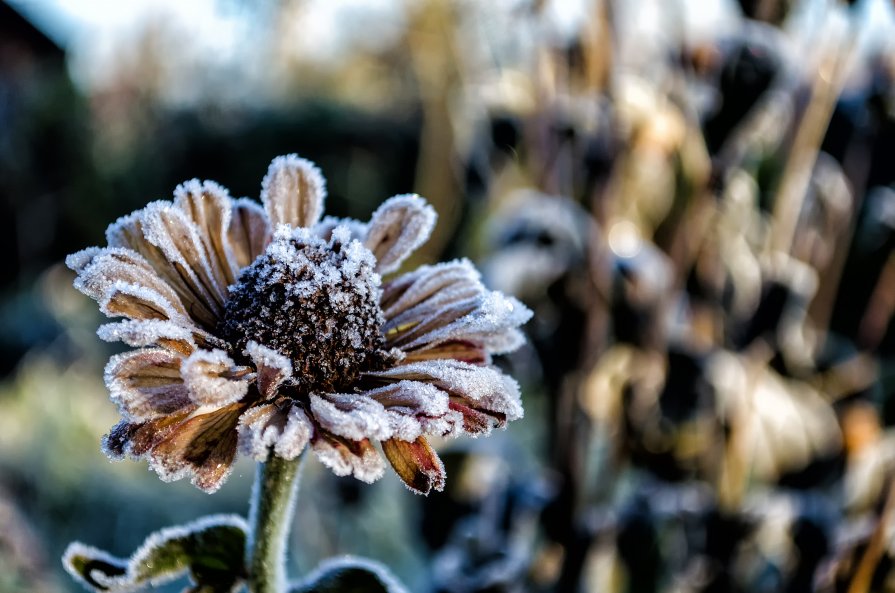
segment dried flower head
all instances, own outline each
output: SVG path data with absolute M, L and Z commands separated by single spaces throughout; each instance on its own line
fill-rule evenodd
M 262 184 L 261 205 L 247 199 L 231 199 L 226 190 L 212 182 L 189 181 L 176 188 L 173 202 L 159 201 L 116 221 L 107 231 L 108 247 L 87 249 L 68 257 L 67 264 L 77 273 L 76 288 L 98 301 L 103 314 L 125 319 L 99 327 L 99 337 L 138 348 L 111 358 L 104 379 L 123 419 L 104 439 L 104 450 L 111 458 L 145 458 L 164 481 L 190 476 L 196 486 L 211 493 L 228 477 L 237 450 L 263 461 L 272 453 L 291 460 L 309 446 L 333 472 L 371 482 L 382 476 L 385 464 L 373 442 L 379 441 L 386 458 L 411 490 L 424 493 L 444 487 L 444 468 L 425 436 L 479 435 L 522 416 L 517 383 L 491 366 L 490 355 L 514 350 L 523 340 L 517 328 L 532 315 L 519 301 L 485 289 L 476 270 L 466 259 L 424 267 L 382 283 L 381 275 L 395 272 L 406 258 L 429 237 L 437 215 L 418 195 L 395 196 L 381 205 L 368 223 L 321 217 L 326 183 L 315 165 L 292 154 L 274 159 Z

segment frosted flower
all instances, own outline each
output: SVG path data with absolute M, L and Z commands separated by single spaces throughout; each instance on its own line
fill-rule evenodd
M 113 357 L 106 367 L 105 382 L 123 418 L 102 441 L 105 452 L 112 458 L 145 458 L 164 481 L 190 477 L 199 488 L 211 492 L 224 483 L 238 450 L 263 462 L 271 453 L 291 460 L 309 446 L 333 472 L 371 482 L 382 476 L 386 464 L 375 443 L 410 489 L 424 493 L 444 487 L 444 469 L 426 436 L 480 435 L 523 415 L 516 383 L 490 365 L 490 355 L 514 350 L 523 340 L 517 328 L 532 315 L 520 302 L 484 288 L 478 273 L 466 259 L 428 266 L 383 282 L 429 236 L 437 215 L 420 196 L 395 196 L 379 206 L 368 223 L 321 217 L 326 185 L 316 166 L 291 154 L 274 160 L 262 184 L 261 205 L 247 199 L 233 199 L 217 183 L 190 181 L 176 188 L 173 202 L 158 201 L 113 223 L 107 230 L 108 247 L 90 248 L 68 257 L 67 264 L 78 274 L 74 286 L 97 301 L 103 314 L 124 319 L 101 326 L 98 333 L 103 340 L 120 341 L 137 349 Z

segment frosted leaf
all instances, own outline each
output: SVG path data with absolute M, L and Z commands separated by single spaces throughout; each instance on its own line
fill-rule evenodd
M 447 341 L 467 341 L 480 344 L 488 351 L 494 354 L 505 353 L 519 346 L 521 337 L 516 328 L 529 320 L 532 315 L 531 311 L 515 298 L 508 297 L 498 292 L 488 292 L 478 299 L 473 310 L 466 314 L 447 323 L 442 323 L 444 315 L 434 315 L 420 321 L 418 326 L 412 330 L 414 338 L 401 344 L 401 348 L 405 350 L 431 347 Z
M 321 395 L 311 394 L 310 399 L 310 408 L 316 421 L 324 428 L 333 434 L 357 441 L 367 438 L 378 440 L 386 439 L 391 437 L 391 429 L 388 416 L 382 404 L 364 395 L 346 394 L 329 394 Z
M 182 348 L 192 350 L 196 346 L 190 329 L 174 322 L 159 320 L 126 320 L 120 322 L 105 324 L 98 328 L 97 333 L 101 340 L 108 342 L 115 342 L 119 341 L 134 347 L 140 347 L 156 345 L 168 341 L 173 341 L 182 344 Z
M 215 182 L 193 179 L 178 185 L 174 192 L 174 205 L 184 211 L 197 228 L 215 279 L 220 287 L 226 287 L 234 282 L 240 268 L 230 244 L 228 235 L 231 219 L 231 199 L 227 190 Z
M 317 223 L 323 211 L 323 205 L 326 195 L 326 184 L 324 178 L 315 164 L 294 154 L 276 157 L 271 163 L 262 182 L 261 200 L 266 210 L 269 219 L 274 226 L 285 224 L 295 227 L 311 227 Z
M 257 383 L 259 391 L 266 400 L 274 396 L 281 384 L 292 376 L 292 364 L 290 360 L 275 350 L 266 347 L 254 341 L 249 341 L 243 353 L 251 358 L 257 369 Z
M 419 317 L 440 307 L 477 296 L 485 292 L 485 288 L 481 283 L 479 273 L 468 260 L 462 259 L 429 266 L 424 266 L 413 272 L 400 277 L 384 286 L 382 304 L 385 317 L 392 324 L 400 324 L 400 319 L 394 319 L 405 314 Z
M 313 425 L 305 413 L 299 406 L 293 405 L 282 407 L 277 404 L 266 404 L 249 410 L 243 414 L 238 427 L 240 451 L 259 461 L 265 461 L 271 449 L 279 456 L 285 459 L 294 459 L 305 449 L 313 433 Z
M 121 593 L 143 589 L 147 586 L 158 586 L 188 574 L 197 586 L 195 590 L 234 591 L 244 577 L 241 570 L 249 528 L 244 519 L 235 515 L 212 515 L 184 525 L 166 528 L 152 534 L 129 559 L 116 558 L 99 549 L 76 542 L 69 545 L 63 556 L 63 563 L 66 570 L 77 582 L 93 590 Z
M 245 379 L 245 373 L 240 373 L 232 359 L 222 350 L 200 350 L 196 351 L 183 362 L 181 372 L 185 384 L 193 401 L 200 405 L 220 407 L 236 402 L 244 397 L 248 389 L 248 383 Z
M 237 268 L 241 269 L 247 266 L 261 254 L 269 243 L 272 237 L 272 231 L 264 209 L 256 202 L 247 198 L 240 198 L 232 201 L 231 219 L 228 231 L 228 237 L 234 257 Z
M 321 462 L 332 470 L 336 475 L 343 476 L 352 475 L 356 478 L 367 483 L 375 482 L 384 475 L 385 464 L 381 456 L 369 440 L 353 441 L 320 430 L 312 441 L 312 448 Z
M 512 378 L 491 367 L 474 365 L 455 360 L 434 360 L 405 364 L 383 371 L 369 374 L 377 377 L 388 378 L 402 381 L 417 381 L 431 384 L 454 397 L 462 398 L 478 409 L 504 414 L 509 422 L 523 417 L 523 409 L 521 405 L 519 386 Z
M 153 202 L 142 209 L 120 218 L 107 228 L 106 235 L 110 247 L 127 249 L 138 253 L 158 275 L 178 296 L 181 303 L 190 316 L 206 328 L 214 328 L 219 310 L 208 289 L 202 286 L 195 272 L 182 256 L 177 254 L 176 241 L 163 239 L 170 234 L 165 229 L 164 220 L 159 220 L 159 215 L 171 213 L 167 218 L 177 227 L 190 226 L 193 231 L 174 230 L 185 234 L 179 237 L 181 244 L 193 242 L 198 245 L 197 230 L 182 211 L 169 202 Z M 157 246 L 160 241 L 167 249 Z
M 366 223 L 350 218 L 342 218 L 331 216 L 326 216 L 312 228 L 314 233 L 327 242 L 331 239 L 333 231 L 338 227 L 345 227 L 349 230 L 350 239 L 354 240 L 363 241 L 367 235 L 368 227 Z
M 368 231 L 365 243 L 366 247 L 372 251 L 378 262 L 377 272 L 386 274 L 397 270 L 406 258 L 429 238 L 437 218 L 435 210 L 423 199 L 416 195 L 409 194 L 391 197 L 387 200 L 374 212 L 368 225 Z
M 104 379 L 112 400 L 117 405 L 122 416 L 129 421 L 140 421 L 167 415 L 183 409 L 192 404 L 180 373 L 181 357 L 171 352 L 161 349 L 143 349 L 113 356 L 105 368 Z

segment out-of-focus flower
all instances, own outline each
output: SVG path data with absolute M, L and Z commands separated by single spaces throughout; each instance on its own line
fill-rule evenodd
M 113 357 L 106 368 L 106 384 L 123 418 L 104 439 L 104 450 L 111 458 L 145 458 L 164 481 L 190 476 L 197 487 L 214 492 L 227 477 L 238 449 L 261 461 L 272 453 L 291 460 L 309 445 L 333 472 L 371 482 L 382 476 L 385 465 L 372 441 L 380 441 L 386 458 L 411 490 L 423 493 L 444 487 L 444 468 L 425 436 L 481 435 L 523 415 L 517 383 L 491 366 L 491 355 L 513 350 L 524 340 L 518 329 L 532 314 L 517 300 L 485 289 L 474 267 L 465 259 L 420 268 L 382 283 L 380 275 L 392 273 L 430 234 L 437 215 L 420 196 L 396 196 L 383 203 L 368 223 L 321 216 L 326 192 L 323 176 L 312 163 L 290 154 L 274 160 L 262 184 L 261 205 L 246 199 L 231 199 L 226 190 L 213 182 L 189 181 L 176 188 L 173 202 L 158 201 L 117 221 L 107 229 L 108 247 L 87 249 L 68 257 L 67 264 L 77 272 L 76 287 L 99 302 L 103 314 L 126 319 L 100 327 L 100 338 L 139 348 Z

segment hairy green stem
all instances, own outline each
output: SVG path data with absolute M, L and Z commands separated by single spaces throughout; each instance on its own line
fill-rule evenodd
M 253 492 L 249 520 L 252 528 L 251 542 L 248 548 L 249 588 L 252 593 L 284 593 L 286 589 L 285 559 L 289 530 L 292 522 L 298 483 L 298 475 L 302 456 L 292 460 L 286 460 L 271 454 L 266 463 L 258 464 Z

